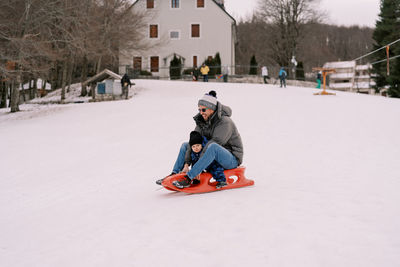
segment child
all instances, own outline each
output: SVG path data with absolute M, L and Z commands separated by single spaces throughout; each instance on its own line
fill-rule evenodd
M 283 67 L 281 67 L 279 74 L 280 82 L 280 86 L 281 88 L 283 84 L 286 89 L 286 80 L 287 74 Z
M 315 88 L 320 89 L 321 87 L 322 77 L 322 73 L 320 70 L 317 74 L 317 87 Z
M 190 134 L 189 146 L 191 147 L 191 165 L 193 166 L 200 158 L 201 153 L 204 147 L 208 142 L 206 138 L 196 131 L 192 131 Z M 224 168 L 215 161 L 213 161 L 206 169 L 213 177 L 217 182 L 216 188 L 219 189 L 227 185 L 226 178 L 224 174 Z M 192 184 L 196 184 L 200 183 L 197 177 L 193 179 Z M 176 186 L 180 188 L 179 183 L 172 183 Z M 189 183 L 186 187 L 190 186 Z

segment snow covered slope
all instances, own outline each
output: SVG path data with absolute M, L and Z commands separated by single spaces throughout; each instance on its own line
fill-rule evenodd
M 270 85 L 207 83 L 135 80 L 141 92 L 130 100 L 41 108 L 39 112 L 27 111 L 10 115 L 0 114 L 0 266 L 15 267 L 64 267 L 186 266 L 333 266 L 399 266 L 400 244 L 400 167 L 400 100 L 338 92 L 336 96 L 313 96 L 314 89 L 291 87 L 284 89 Z M 169 192 L 156 185 L 154 181 L 170 172 L 180 145 L 194 128 L 193 117 L 197 111 L 197 100 L 211 89 L 216 90 L 220 101 L 233 109 L 233 119 L 241 133 L 245 148 L 244 164 L 247 168 L 247 176 L 255 181 L 256 186 L 205 194 L 191 195 Z

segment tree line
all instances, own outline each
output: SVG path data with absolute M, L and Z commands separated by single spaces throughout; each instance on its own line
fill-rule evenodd
M 148 45 L 145 41 L 143 28 L 147 26 L 144 14 L 138 13 L 132 13 L 132 3 L 128 0 L 9 0 L 0 2 L 0 107 L 6 107 L 8 97 L 7 92 L 11 91 L 10 104 L 11 112 L 19 111 L 19 88 L 26 82 L 40 78 L 51 83 L 53 89 L 62 87 L 61 101 L 65 99 L 65 91 L 68 83 L 86 80 L 88 75 L 97 73 L 104 67 L 109 67 L 114 70 L 118 63 L 119 54 L 132 49 L 145 49 Z M 82 88 L 82 96 L 87 94 L 86 88 Z
M 286 67 L 292 66 L 292 57 L 301 64 L 306 72 L 310 72 L 313 67 L 322 67 L 324 63 L 331 61 L 341 61 L 352 60 L 369 51 L 373 48 L 373 28 L 354 26 L 337 26 L 324 23 L 324 14 L 318 11 L 318 1 L 312 0 L 260 0 L 258 9 L 250 19 L 239 21 L 237 27 L 238 44 L 236 48 L 236 64 L 241 65 L 249 64 L 251 57 L 255 56 L 260 65 L 272 66 L 276 69 L 281 66 Z
M 239 21 L 237 29 L 238 43 L 236 50 L 236 65 L 246 65 L 254 56 L 261 65 L 274 66 L 277 70 L 279 66 L 290 67 L 294 58 L 299 62 L 305 72 L 310 72 L 313 67 L 321 67 L 325 62 L 334 61 L 345 61 L 358 59 L 357 64 L 372 63 L 372 76 L 376 83 L 375 87 L 376 91 L 387 91 L 388 96 L 400 98 L 400 0 L 381 0 L 379 16 L 375 28 L 352 26 L 347 27 L 324 24 L 324 14 L 319 11 L 319 0 L 258 0 L 258 6 L 251 19 Z M 359 58 L 364 55 L 371 55 L 365 57 Z
M 388 95 L 392 97 L 400 98 L 400 0 L 381 0 L 379 17 L 376 24 L 376 28 L 373 34 L 374 44 L 373 49 L 375 52 L 369 57 L 367 59 L 374 62 L 373 66 L 374 78 L 376 82 L 376 91 L 383 89 L 387 90 Z M 393 58 L 393 60 L 383 60 L 389 58 Z M 388 45 L 393 43 L 393 45 Z
M 141 51 L 151 48 L 146 37 L 147 18 L 143 13 L 133 13 L 131 0 L 8 0 L 0 2 L 0 109 L 10 105 L 12 113 L 19 110 L 19 89 L 23 84 L 40 78 L 50 83 L 53 89 L 62 88 L 61 101 L 65 99 L 65 93 L 71 83 L 84 81 L 105 67 L 117 72 L 119 55 L 132 50 Z M 294 57 L 305 72 L 310 72 L 313 67 L 321 67 L 325 62 L 351 60 L 400 38 L 400 0 L 381 0 L 381 13 L 375 29 L 356 26 L 346 27 L 325 24 L 323 19 L 324 14 L 319 12 L 318 0 L 259 0 L 258 6 L 251 19 L 239 21 L 237 25 L 236 66 L 248 65 L 251 57 L 261 65 L 290 67 Z M 376 75 L 377 90 L 388 87 L 390 95 L 400 97 L 399 83 L 400 79 L 400 57 L 391 61 L 389 74 L 387 63 L 374 64 L 374 71 Z M 373 57 L 360 60 L 359 64 L 381 59 L 387 55 L 382 50 Z M 400 55 L 400 42 L 390 48 L 389 57 Z M 86 88 L 82 88 L 82 97 L 87 94 Z M 34 82 L 34 95 L 37 86 Z

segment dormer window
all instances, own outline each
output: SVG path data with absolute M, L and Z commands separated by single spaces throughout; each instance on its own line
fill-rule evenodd
M 147 0 L 147 9 L 153 9 L 154 7 L 154 0 Z
M 204 0 L 197 0 L 197 8 L 204 8 Z
M 171 7 L 174 8 L 179 8 L 179 0 L 171 0 Z

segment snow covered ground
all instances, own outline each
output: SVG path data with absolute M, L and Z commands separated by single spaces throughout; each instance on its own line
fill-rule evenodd
M 400 100 L 341 92 L 334 96 L 314 96 L 315 89 L 295 87 L 281 88 L 272 85 L 176 82 L 166 81 L 134 80 L 141 92 L 128 101 L 39 106 L 20 106 L 25 111 L 15 114 L 0 113 L 0 266 L 14 267 L 165 266 L 333 266 L 393 267 L 400 265 L 400 123 Z M 241 133 L 245 148 L 244 164 L 247 168 L 247 177 L 255 180 L 255 186 L 212 193 L 192 195 L 171 192 L 160 188 L 153 181 L 170 173 L 181 142 L 186 141 L 195 124 L 192 118 L 197 111 L 197 100 L 211 89 L 216 90 L 220 101 L 233 109 L 233 119 Z

